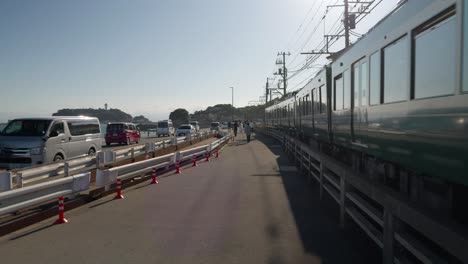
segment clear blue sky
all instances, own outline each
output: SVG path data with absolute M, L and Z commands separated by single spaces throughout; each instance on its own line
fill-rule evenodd
M 215 104 L 232 102 L 229 86 L 235 86 L 235 106 L 246 106 L 250 100 L 256 100 L 261 93 L 266 77 L 271 75 L 277 52 L 287 48 L 296 49 L 302 42 L 294 43 L 299 25 L 303 22 L 310 8 L 319 4 L 320 0 L 235 0 L 200 0 L 196 1 L 160 0 L 52 0 L 47 1 L 5 0 L 0 5 L 0 123 L 10 118 L 29 115 L 49 115 L 61 108 L 103 107 L 106 102 L 112 108 L 118 108 L 133 115 L 143 114 L 153 120 L 167 118 L 170 111 L 182 107 L 190 111 L 199 110 Z M 389 0 L 385 10 L 395 5 L 396 0 Z M 334 4 L 336 0 L 323 0 L 324 4 Z M 305 33 L 312 31 L 313 22 Z

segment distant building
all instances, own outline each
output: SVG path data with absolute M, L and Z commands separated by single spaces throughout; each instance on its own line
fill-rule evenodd
M 108 110 L 108 105 L 109 104 L 105 103 L 105 110 Z

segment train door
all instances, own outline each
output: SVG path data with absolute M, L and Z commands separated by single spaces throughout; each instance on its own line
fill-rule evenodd
M 315 87 L 312 91 L 312 103 L 311 107 L 312 119 L 312 134 L 315 135 L 316 133 L 315 129 L 317 114 L 317 110 L 316 112 L 317 106 L 317 98 L 318 100 L 317 94 L 317 90 Z
M 304 117 L 303 105 L 304 103 L 302 99 L 303 98 L 298 97 L 297 102 L 296 100 L 297 108 L 297 114 L 298 124 L 298 128 L 301 132 L 302 128 L 302 125 Z
M 352 93 L 353 97 L 351 106 L 352 108 L 351 114 L 352 118 L 351 123 L 351 128 L 352 140 L 353 144 L 365 146 L 367 142 L 366 138 L 367 120 L 367 109 L 368 99 L 367 95 L 368 79 L 368 73 L 367 62 L 363 59 L 353 64 L 352 69 Z

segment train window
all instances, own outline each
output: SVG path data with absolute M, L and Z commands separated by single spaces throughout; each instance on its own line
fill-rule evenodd
M 463 46 L 462 44 L 463 49 L 463 53 L 464 57 L 463 62 L 463 67 L 462 72 L 467 72 L 468 70 L 468 5 L 466 1 L 464 3 L 464 22 L 463 26 L 464 30 L 463 36 L 464 34 Z M 463 90 L 467 92 L 468 92 L 468 75 L 466 74 L 462 74 L 464 79 L 463 82 Z
M 321 113 L 321 90 L 319 86 L 316 90 L 317 90 L 317 113 Z
M 308 93 L 305 98 L 306 98 L 306 111 L 307 115 L 309 115 L 311 111 L 310 110 L 310 96 Z
M 320 111 L 320 100 L 319 89 L 317 88 L 313 90 L 314 104 L 314 110 L 313 108 L 314 114 L 318 114 Z
M 305 96 L 303 97 L 302 98 L 302 115 L 307 115 L 307 97 Z
M 380 104 L 381 102 L 380 97 L 381 99 L 380 92 L 380 56 L 379 52 L 376 52 L 370 56 L 370 77 L 370 92 L 369 90 L 370 98 L 370 104 L 373 105 Z
M 327 93 L 325 85 L 321 85 L 323 86 L 320 86 L 321 100 L 321 113 L 326 113 L 327 111 Z
M 315 114 L 316 102 L 316 93 L 314 88 L 312 91 L 312 100 L 311 111 L 312 109 L 311 113 L 314 114 Z
M 349 109 L 351 105 L 351 94 L 350 75 L 349 70 L 345 70 L 343 74 L 343 85 L 344 83 L 343 88 L 344 91 L 343 96 L 343 109 Z
M 360 93 L 360 79 L 359 81 L 360 73 L 360 67 L 359 62 L 358 62 L 354 64 L 353 69 L 353 82 L 354 100 L 354 105 L 355 107 L 359 107 L 360 106 L 359 102 L 360 96 L 359 91 Z
M 368 92 L 368 73 L 367 62 L 365 62 L 361 64 L 361 105 L 363 106 L 367 106 L 368 102 L 367 94 Z
M 455 78 L 456 44 L 456 20 L 454 14 L 452 16 L 442 21 L 434 21 L 430 24 L 424 25 L 416 30 L 413 41 L 414 41 L 414 98 L 418 99 L 423 98 L 453 94 L 455 90 Z
M 343 108 L 343 78 L 341 75 L 335 79 L 334 88 L 334 109 L 337 110 L 342 110 Z
M 299 116 L 305 115 L 304 102 L 304 98 L 299 98 L 298 102 L 297 100 L 298 105 L 298 109 L 297 111 Z
M 384 103 L 388 103 L 402 101 L 406 100 L 408 97 L 408 75 L 409 67 L 408 44 L 408 37 L 404 36 L 383 49 L 383 82 Z

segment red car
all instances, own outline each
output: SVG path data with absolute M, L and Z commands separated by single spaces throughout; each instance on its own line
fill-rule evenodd
M 112 143 L 126 144 L 129 145 L 133 142 L 138 143 L 140 139 L 140 132 L 137 128 L 135 124 L 131 123 L 126 123 L 121 122 L 117 123 L 108 123 L 105 137 L 106 145 L 108 146 Z

